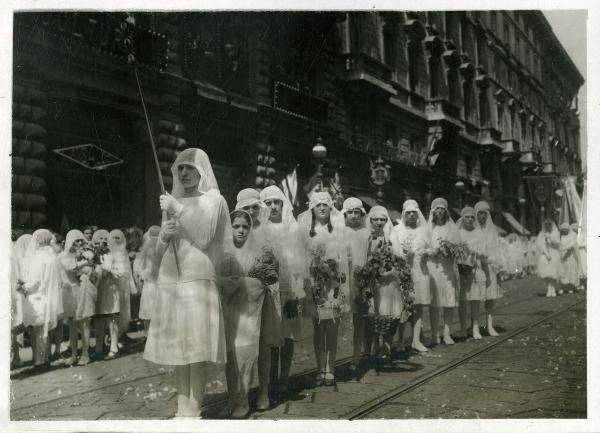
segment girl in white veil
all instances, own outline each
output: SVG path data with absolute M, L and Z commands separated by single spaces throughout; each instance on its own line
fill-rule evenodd
M 314 192 L 311 196 L 308 210 L 299 216 L 299 244 L 301 248 L 303 263 L 303 274 L 306 280 L 305 286 L 310 286 L 310 268 L 312 252 L 318 249 L 322 249 L 324 253 L 324 259 L 334 259 L 338 265 L 338 269 L 347 269 L 347 255 L 344 251 L 343 239 L 344 227 L 343 216 L 335 209 L 333 201 L 328 192 Z M 313 342 L 318 371 L 316 382 L 317 386 L 324 385 L 332 386 L 335 384 L 334 367 L 337 350 L 337 339 L 340 320 L 334 319 L 319 319 L 317 307 L 313 301 L 313 296 L 307 296 L 306 309 L 312 313 L 313 321 Z M 349 294 L 347 284 L 341 283 L 340 287 L 341 295 L 347 299 Z M 332 286 L 326 290 L 326 295 L 330 300 L 335 291 Z
M 212 364 L 225 362 L 226 354 L 224 324 L 218 285 L 225 245 L 231 241 L 231 229 L 227 204 L 219 191 L 208 156 L 203 150 L 191 148 L 183 151 L 178 155 L 171 169 L 173 178 L 173 195 L 165 194 L 160 196 L 160 207 L 172 218 L 163 222 L 157 243 L 156 251 L 157 259 L 160 263 L 157 280 L 157 297 L 152 314 L 152 323 L 150 327 L 143 358 L 158 364 L 175 366 L 177 393 L 177 417 L 199 417 L 209 372 Z
M 118 356 L 118 340 L 120 332 L 125 332 L 130 319 L 130 294 L 134 284 L 131 266 L 127 252 L 125 236 L 121 230 L 113 230 L 109 233 L 108 242 L 108 253 L 104 256 L 99 274 L 98 282 L 97 314 L 104 318 L 104 323 L 108 323 L 108 327 L 110 338 L 110 347 L 109 352 L 105 359 L 112 360 Z M 103 349 L 105 327 L 101 325 L 101 329 L 96 329 L 96 354 L 101 356 Z
M 454 223 L 449 214 L 447 201 L 443 198 L 435 198 L 431 205 L 425 240 L 427 247 L 426 252 L 428 256 L 428 269 L 431 276 L 431 291 L 432 295 L 430 317 L 434 344 L 439 344 L 439 323 L 440 311 L 443 307 L 443 340 L 445 344 L 454 344 L 449 327 L 452 322 L 453 311 L 458 305 L 458 290 L 459 286 L 457 265 L 453 257 L 445 257 L 441 252 L 440 247 L 443 242 L 458 243 L 458 233 Z
M 576 254 L 575 254 L 578 266 L 579 280 L 576 288 L 578 292 L 584 289 L 583 285 L 581 284 L 581 280 L 585 278 L 585 270 L 584 272 L 585 267 L 584 258 L 580 253 L 581 246 L 578 238 L 579 232 L 579 223 L 572 223 L 570 227 L 571 231 L 573 232 L 575 236 L 576 250 Z
M 560 256 L 561 260 L 560 271 L 560 282 L 562 286 L 559 294 L 562 294 L 566 289 L 570 294 L 579 284 L 579 265 L 577 257 L 577 241 L 575 233 L 571 229 L 568 223 L 563 223 L 560 227 Z
M 366 326 L 366 319 L 358 308 L 357 298 L 359 294 L 359 288 L 356 282 L 354 274 L 355 270 L 365 266 L 367 259 L 368 246 L 370 235 L 370 225 L 368 220 L 366 211 L 361 200 L 354 197 L 349 197 L 344 201 L 342 211 L 345 220 L 344 235 L 348 259 L 348 267 L 345 271 L 348 279 L 349 293 L 349 303 L 352 311 L 353 329 L 353 357 L 352 361 L 349 365 L 350 374 L 358 378 L 359 374 L 359 368 L 365 340 Z
M 421 341 L 423 308 L 430 305 L 431 299 L 430 278 L 427 266 L 427 259 L 425 255 L 427 222 L 419 208 L 418 203 L 414 200 L 406 200 L 403 204 L 402 214 L 398 224 L 392 229 L 391 240 L 394 253 L 408 261 L 411 265 L 415 296 L 414 305 L 414 310 L 412 318 L 413 332 L 411 347 L 418 352 L 424 352 L 428 350 Z M 400 327 L 400 342 L 403 346 L 403 336 L 402 327 Z
M 465 206 L 461 211 L 461 217 L 457 223 L 460 240 L 467 247 L 469 252 L 468 257 L 461 258 L 459 265 L 460 293 L 459 306 L 459 317 L 462 330 L 468 338 L 467 323 L 467 307 L 470 306 L 471 320 L 471 334 L 474 339 L 482 339 L 479 327 L 480 305 L 480 301 L 485 299 L 485 293 L 487 266 L 484 270 L 485 263 L 484 248 L 484 233 L 476 228 L 475 222 L 476 218 L 476 214 L 475 209 L 469 206 Z
M 276 251 L 279 259 L 280 267 L 280 275 L 279 286 L 282 311 L 282 329 L 284 341 L 282 348 L 273 348 L 271 362 L 271 380 L 278 383 L 280 390 L 284 392 L 289 386 L 289 377 L 294 349 L 294 341 L 301 339 L 302 333 L 302 319 L 298 311 L 299 301 L 305 298 L 306 294 L 303 288 L 302 268 L 303 264 L 298 262 L 301 254 L 298 242 L 298 225 L 293 214 L 293 206 L 282 190 L 275 186 L 270 186 L 263 189 L 260 193 L 260 198 L 270 211 L 269 218 L 263 223 L 267 238 Z
M 387 320 L 392 323 L 386 333 L 376 334 L 377 329 L 368 329 L 366 337 L 366 344 L 367 352 L 371 351 L 373 344 L 380 363 L 384 363 L 391 358 L 393 340 L 396 333 L 397 325 L 402 317 L 405 309 L 404 301 L 396 271 L 392 270 L 378 277 L 377 286 L 374 292 L 374 320 L 381 318 Z M 368 216 L 371 228 L 371 234 L 369 239 L 367 257 L 371 256 L 379 250 L 388 247 L 393 227 L 387 209 L 382 206 L 375 206 L 370 209 Z M 380 344 L 380 335 L 383 344 Z
M 152 225 L 143 236 L 142 245 L 139 254 L 136 255 L 133 266 L 134 274 L 139 276 L 139 285 L 142 290 L 140 302 L 139 318 L 144 321 L 144 328 L 147 334 L 149 328 L 155 301 L 157 296 L 156 291 L 156 280 L 158 272 L 158 264 L 156 258 L 156 245 L 160 231 L 160 226 Z
M 19 367 L 21 363 L 19 352 L 19 343 L 16 337 L 23 332 L 23 294 L 18 290 L 23 279 L 22 273 L 23 269 L 25 256 L 28 246 L 32 238 L 32 234 L 22 234 L 13 245 L 11 256 L 11 323 L 12 327 L 11 334 L 11 347 L 12 355 L 11 366 Z
M 239 208 L 231 213 L 233 239 L 226 247 L 226 257 L 223 264 L 222 291 L 228 357 L 226 367 L 229 400 L 225 415 L 240 419 L 246 417 L 249 411 L 248 393 L 255 370 L 258 370 L 259 393 L 256 407 L 260 410 L 265 410 L 270 406 L 268 394 L 271 353 L 271 346 L 281 342 L 281 324 L 273 320 L 277 313 L 277 302 L 272 295 L 276 293 L 277 285 L 267 286 L 259 279 L 247 276 L 256 262 L 266 253 L 276 254 L 265 239 L 254 237 L 251 213 Z
M 66 363 L 71 365 L 77 362 L 78 344 L 78 331 L 81 330 L 82 352 L 78 365 L 87 365 L 89 358 L 88 354 L 90 331 L 89 320 L 96 311 L 97 289 L 90 279 L 91 271 L 95 268 L 83 256 L 82 249 L 86 241 L 82 232 L 78 230 L 72 230 L 67 233 L 64 251 L 57 257 L 61 268 L 63 303 L 67 297 L 73 304 L 69 315 L 65 315 L 69 320 L 69 338 L 71 350 L 71 357 Z
M 539 277 L 544 279 L 547 287 L 546 297 L 556 297 L 556 286 L 559 280 L 560 266 L 560 255 L 559 251 L 560 241 L 560 234 L 553 220 L 548 218 L 544 220 L 543 227 L 538 236 L 536 242 L 538 253 L 538 259 L 536 272 Z
M 60 297 L 60 277 L 56 254 L 51 245 L 53 237 L 51 232 L 45 229 L 35 230 L 27 249 L 21 270 L 22 284 L 20 290 L 24 294 L 23 307 L 23 325 L 32 327 L 34 358 L 34 371 L 43 371 L 49 368 L 48 345 L 48 332 L 56 326 L 58 317 L 62 312 L 62 305 Z
M 483 266 L 486 271 L 485 293 L 484 298 L 485 300 L 484 305 L 486 313 L 486 317 L 487 331 L 490 336 L 499 336 L 493 325 L 493 313 L 495 300 L 502 297 L 501 287 L 499 282 L 498 275 L 502 268 L 502 262 L 500 242 L 497 230 L 491 216 L 489 204 L 483 200 L 475 204 L 474 209 L 476 214 L 475 225 L 476 229 L 480 230 L 483 235 L 482 242 L 482 253 L 484 257 Z
M 265 225 L 269 218 L 270 210 L 264 203 L 261 198 L 259 191 L 252 188 L 245 188 L 238 193 L 236 199 L 236 204 L 235 209 L 237 210 L 241 209 L 247 211 L 252 216 L 254 237 L 263 238 L 266 236 L 265 229 Z

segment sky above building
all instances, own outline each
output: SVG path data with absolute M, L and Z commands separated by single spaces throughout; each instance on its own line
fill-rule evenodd
M 587 10 L 553 10 L 543 12 L 561 43 L 571 58 L 585 80 L 587 81 L 587 58 L 586 54 L 587 46 Z M 582 158 L 585 171 L 587 144 L 587 86 L 585 82 L 578 94 L 581 129 L 580 128 L 581 141 Z

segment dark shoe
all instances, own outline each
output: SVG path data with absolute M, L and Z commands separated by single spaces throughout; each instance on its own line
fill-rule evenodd
M 317 374 L 315 381 L 315 385 L 316 387 L 320 387 L 324 385 L 325 376 L 325 372 L 321 372 Z
M 348 364 L 347 368 L 349 377 L 358 379 L 360 370 L 357 364 L 356 364 L 352 362 Z

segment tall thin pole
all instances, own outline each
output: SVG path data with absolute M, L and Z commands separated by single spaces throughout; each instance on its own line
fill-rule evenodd
M 161 194 L 166 194 L 166 192 L 160 166 L 156 148 L 147 111 L 139 78 L 136 66 L 133 67 L 133 68 L 141 102 L 146 123 L 150 140 L 153 156 L 158 177 Z M 181 275 L 181 271 L 178 258 L 176 243 L 171 238 L 170 245 L 174 254 L 175 263 L 179 277 Z M 168 219 L 166 211 L 162 211 L 162 220 L 164 221 Z

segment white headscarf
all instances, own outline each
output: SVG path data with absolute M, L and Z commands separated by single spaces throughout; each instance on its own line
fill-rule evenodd
M 476 224 L 476 214 L 475 209 L 469 206 L 465 206 L 461 211 L 461 218 L 457 221 L 457 225 L 459 232 L 459 237 L 461 241 L 465 243 L 470 250 L 479 253 L 484 253 L 485 244 L 484 243 L 485 236 L 483 231 L 479 230 Z M 475 220 L 472 229 L 470 230 L 465 227 L 464 220 L 465 216 L 472 216 Z
M 108 244 L 109 233 L 108 231 L 103 229 L 95 230 L 92 236 L 92 242 L 94 245 L 98 242 L 100 242 L 100 238 L 102 237 L 106 239 Z
M 33 238 L 29 233 L 19 236 L 19 239 L 15 242 L 13 252 L 13 256 L 20 261 L 24 259 L 27 252 L 27 249 L 30 243 Z
M 31 234 L 22 234 L 13 245 L 13 248 L 11 256 L 11 265 L 12 263 L 11 272 L 11 280 L 12 288 L 15 289 L 18 280 L 23 280 L 22 271 L 24 264 L 25 257 L 28 247 L 29 243 L 31 242 L 32 236 Z
M 540 251 L 545 252 L 549 255 L 550 254 L 546 240 L 546 236 L 548 236 L 551 243 L 555 245 L 553 248 L 558 248 L 560 241 L 560 233 L 554 221 L 550 219 L 545 219 L 542 229 L 538 235 L 536 242 L 537 246 Z M 549 233 L 545 231 L 545 225 L 546 221 L 550 221 L 552 225 L 551 232 Z
M 313 209 L 320 204 L 325 204 L 331 208 L 330 220 L 334 230 L 341 230 L 345 226 L 342 214 L 335 208 L 334 203 L 328 191 L 324 191 L 320 192 L 314 192 L 311 196 L 309 202 L 308 210 L 302 213 L 298 217 L 298 221 L 301 231 L 309 231 L 312 223 L 313 213 Z
M 365 209 L 361 200 L 355 197 L 349 197 L 343 202 L 343 206 L 341 212 L 344 216 L 349 210 L 358 209 L 362 211 L 363 215 L 361 224 L 358 228 L 366 228 L 370 229 L 370 222 L 367 216 L 367 213 Z
M 438 247 L 437 239 L 433 239 L 434 226 L 433 219 L 434 211 L 439 208 L 444 209 L 447 217 L 446 222 L 442 227 L 441 234 L 443 239 L 452 242 L 456 242 L 458 239 L 458 234 L 454 222 L 449 214 L 447 201 L 443 198 L 437 198 L 432 201 L 429 216 L 427 223 L 427 227 L 428 227 L 425 240 L 430 247 Z
M 475 217 L 475 228 L 481 231 L 483 235 L 482 244 L 483 252 L 488 258 L 490 260 L 500 266 L 503 260 L 502 255 L 503 255 L 502 248 L 500 248 L 499 237 L 498 232 L 492 218 L 490 211 L 490 207 L 488 203 L 484 201 L 479 201 L 474 205 Z M 486 222 L 484 226 L 480 225 L 477 215 L 480 212 L 486 212 L 487 216 Z
M 218 184 L 213 172 L 208 155 L 203 150 L 195 148 L 190 148 L 180 152 L 171 168 L 173 180 L 173 186 L 171 195 L 176 198 L 181 198 L 184 194 L 184 188 L 179 179 L 178 172 L 178 167 L 183 164 L 191 165 L 197 170 L 200 175 L 200 180 L 198 184 L 198 192 L 205 193 L 213 189 L 219 190 Z
M 127 253 L 126 248 L 126 238 L 121 230 L 115 229 L 110 232 L 108 239 L 108 246 L 111 253 Z
M 385 207 L 377 205 L 371 208 L 368 215 L 368 219 L 375 218 L 381 218 L 385 217 L 387 220 L 383 228 L 383 234 L 386 240 L 390 240 L 393 225 L 390 218 L 387 210 Z
M 27 247 L 25 255 L 25 260 L 28 262 L 33 259 L 38 251 L 47 247 L 51 248 L 51 242 L 54 237 L 52 233 L 48 230 L 44 229 L 39 229 L 34 232 L 30 241 Z
M 252 188 L 245 188 L 237 194 L 235 210 L 242 209 L 249 206 L 258 205 L 260 209 L 258 219 L 261 225 L 267 222 L 270 214 L 270 210 L 264 203 L 259 192 Z
M 397 237 L 401 238 L 405 237 L 406 232 L 411 232 L 414 230 L 406 225 L 406 213 L 412 211 L 416 211 L 418 216 L 417 225 L 417 229 L 426 229 L 427 221 L 421 211 L 418 204 L 415 200 L 409 199 L 404 202 L 401 217 L 393 231 Z
M 289 227 L 296 224 L 296 220 L 293 214 L 293 208 L 292 204 L 289 199 L 285 195 L 281 189 L 274 185 L 264 188 L 260 193 L 260 199 L 262 203 L 266 202 L 268 200 L 278 200 L 282 201 L 282 222 L 281 222 L 284 226 Z M 267 219 L 266 223 L 267 225 L 272 224 L 276 224 Z
M 230 242 L 226 244 L 226 252 L 233 256 L 241 266 L 246 275 L 251 269 L 256 259 L 260 254 L 261 248 L 267 244 L 255 236 L 252 218 L 249 212 L 242 209 L 237 209 L 230 213 L 232 217 L 238 213 L 247 216 L 250 222 L 250 229 L 245 243 L 238 249 L 233 242 L 233 236 Z
M 86 240 L 83 234 L 80 230 L 75 229 L 69 231 L 66 236 L 65 243 L 64 251 L 62 251 L 66 254 L 69 254 L 72 246 L 77 240 L 82 240 L 86 243 Z

